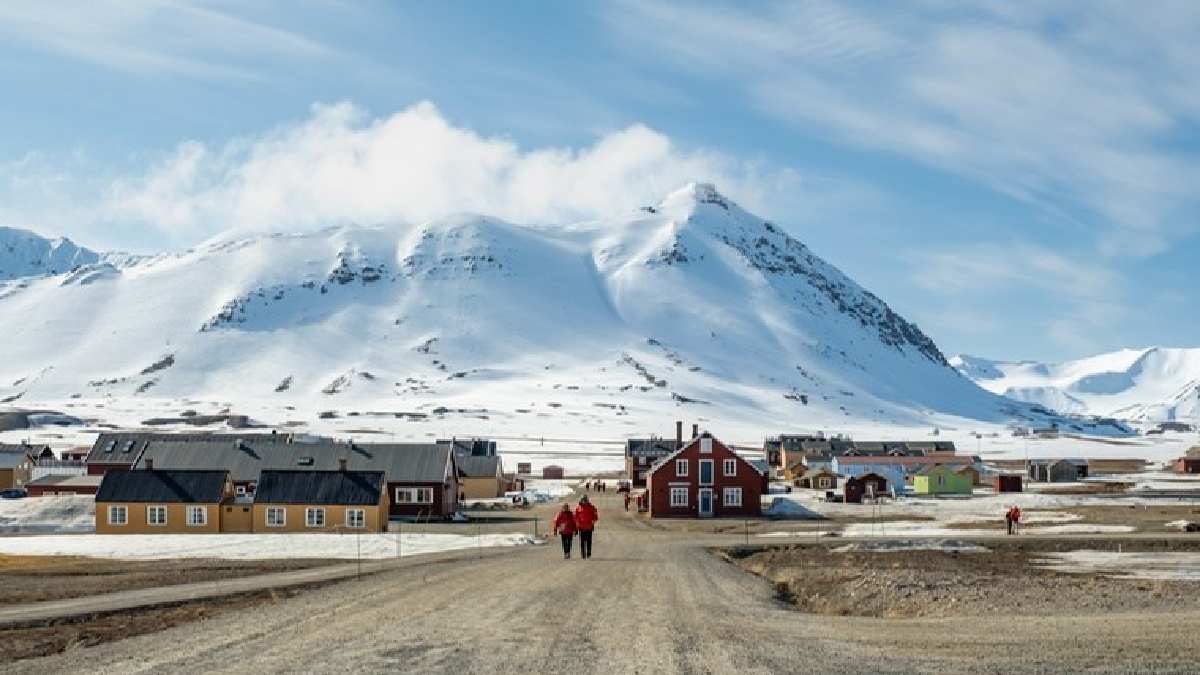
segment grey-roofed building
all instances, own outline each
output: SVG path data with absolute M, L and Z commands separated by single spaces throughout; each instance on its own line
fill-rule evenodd
M 284 437 L 225 437 L 218 443 L 209 438 L 200 441 L 155 439 L 144 448 L 136 468 L 225 469 L 229 471 L 238 494 L 254 494 L 263 470 L 285 470 L 332 471 L 341 469 L 341 460 L 345 460 L 349 469 L 357 471 L 382 471 L 386 477 L 391 515 L 395 517 L 448 518 L 456 511 L 458 492 L 457 459 L 449 444 L 367 444 L 336 442 L 328 439 L 313 443 L 290 441 Z
M 5 489 L 21 487 L 31 479 L 31 473 L 39 448 L 22 444 L 0 444 L 0 489 Z
M 286 442 L 296 438 L 292 435 L 284 434 L 242 434 L 186 433 L 180 434 L 156 432 L 106 432 L 99 434 L 85 460 L 89 474 L 100 475 L 110 470 L 127 469 L 134 467 L 147 447 L 156 442 L 228 443 L 238 438 L 246 440 L 275 440 Z M 316 442 L 332 443 L 332 439 L 324 439 L 309 437 L 305 444 Z
M 267 469 L 261 472 L 259 487 L 253 503 L 252 532 L 386 531 L 389 518 L 388 493 L 384 472 L 341 469 L 333 471 L 288 469 L 284 470 Z
M 1040 482 L 1074 482 L 1088 476 L 1089 466 L 1088 460 L 1081 458 L 1037 458 L 1028 461 L 1027 470 L 1029 480 Z
M 451 445 L 456 453 L 460 456 L 490 457 L 497 455 L 497 443 L 493 440 L 481 438 L 454 438 L 450 439 L 438 439 L 436 443 L 441 444 Z
M 113 470 L 104 475 L 96 495 L 96 532 L 103 534 L 128 533 L 215 533 L 221 530 L 221 503 L 232 498 L 232 485 L 227 470 L 165 470 L 121 471 Z
M 675 452 L 682 445 L 678 439 L 652 437 L 646 438 L 632 438 L 626 440 L 625 455 L 626 475 L 633 487 L 644 487 L 646 483 L 646 476 L 651 467 L 661 459 Z
M 504 474 L 500 456 L 468 456 L 458 455 L 456 459 L 460 481 L 459 490 L 459 500 L 486 499 L 503 497 L 507 483 Z
M 25 485 L 30 497 L 54 495 L 96 495 L 103 477 L 96 475 L 48 474 L 32 480 Z

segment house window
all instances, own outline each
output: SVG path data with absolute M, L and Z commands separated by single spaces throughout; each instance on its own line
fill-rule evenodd
M 827 477 L 820 477 L 817 481 L 818 488 L 828 488 L 832 487 L 830 479 Z
M 346 526 L 349 528 L 365 528 L 365 510 L 361 509 L 348 509 L 346 512 Z
M 237 496 L 245 496 L 247 493 L 246 486 L 242 485 L 237 485 L 235 491 Z
M 738 487 L 723 488 L 723 505 L 727 507 L 738 507 L 742 506 L 742 488 Z
M 723 476 L 736 476 L 736 460 L 732 459 L 725 459 L 723 462 Z
M 714 461 L 710 459 L 703 459 L 699 461 L 699 485 L 712 485 L 714 477 Z
M 284 527 L 286 524 L 286 510 L 281 507 L 268 507 L 266 514 L 266 525 L 269 527 Z
M 306 527 L 313 528 L 325 527 L 325 509 L 320 507 L 308 507 L 306 510 Z
M 945 476 L 939 474 L 937 477 L 937 485 L 940 486 L 944 486 L 945 484 Z
M 160 505 L 147 506 L 147 524 L 153 526 L 165 526 L 167 523 L 167 507 Z
M 688 469 L 688 464 L 689 464 L 687 459 L 676 459 L 676 473 L 677 477 L 687 477 L 689 472 Z
M 406 487 L 404 488 L 396 488 L 395 495 L 395 502 L 398 504 L 433 504 L 433 487 Z
M 123 506 L 109 506 L 108 513 L 108 524 L 115 526 L 123 526 L 127 524 L 127 507 L 122 505 Z
M 186 519 L 187 525 L 195 527 L 207 525 L 207 508 L 203 506 L 188 506 L 186 512 Z
M 701 438 L 700 448 L 700 452 L 705 453 L 712 453 L 712 438 L 708 437 L 703 437 L 705 438 Z
M 670 491 L 670 506 L 673 508 L 683 508 L 688 506 L 688 489 L 684 487 L 673 487 Z

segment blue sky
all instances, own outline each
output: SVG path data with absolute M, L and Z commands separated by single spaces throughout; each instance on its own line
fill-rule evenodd
M 0 125 L 0 223 L 68 236 L 93 247 L 141 251 L 185 247 L 229 228 L 300 229 L 332 222 L 418 219 L 451 210 L 486 211 L 515 220 L 545 222 L 607 214 L 652 201 L 689 179 L 710 180 L 752 210 L 773 219 L 925 329 L 946 350 L 1003 358 L 1061 359 L 1128 346 L 1200 346 L 1197 270 L 1200 242 L 1200 6 L 1192 2 L 846 2 L 679 4 L 654 0 L 575 3 L 178 2 L 3 3 L 0 7 Z

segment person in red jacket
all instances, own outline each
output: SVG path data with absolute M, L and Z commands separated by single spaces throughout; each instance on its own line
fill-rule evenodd
M 556 516 L 553 522 L 552 526 L 554 534 L 560 536 L 565 560 L 571 557 L 572 540 L 576 530 L 576 524 L 574 516 L 568 503 L 564 503 L 561 510 Z
M 584 559 L 590 558 L 592 554 L 592 538 L 595 522 L 599 519 L 597 510 L 584 495 L 580 500 L 574 515 L 575 524 L 579 533 L 581 554 Z

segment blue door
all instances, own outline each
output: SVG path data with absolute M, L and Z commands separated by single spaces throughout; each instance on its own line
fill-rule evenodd
M 699 490 L 699 511 L 698 515 L 701 517 L 711 517 L 713 514 L 713 493 L 712 489 L 703 488 Z

